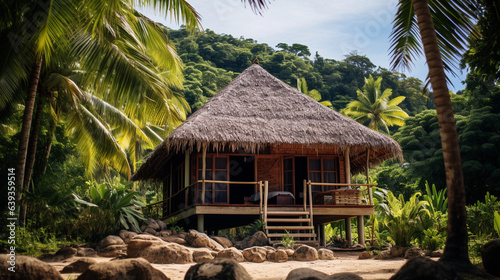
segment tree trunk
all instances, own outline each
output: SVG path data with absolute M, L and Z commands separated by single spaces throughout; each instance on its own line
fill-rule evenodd
M 432 19 L 429 7 L 426 0 L 413 0 L 413 4 L 424 48 L 426 59 L 429 69 L 430 82 L 433 90 L 434 101 L 436 108 L 442 145 L 446 175 L 448 202 L 448 217 L 447 236 L 444 253 L 440 261 L 447 262 L 460 263 L 466 266 L 470 265 L 468 254 L 468 240 L 466 220 L 465 193 L 457 133 L 451 100 L 446 82 L 446 79 L 435 30 Z
M 29 190 L 31 179 L 33 169 L 35 160 L 38 138 L 39 134 L 42 115 L 43 107 L 44 105 L 43 100 L 43 96 L 39 95 L 37 106 L 33 123 L 33 128 L 29 140 L 25 170 L 24 180 L 23 185 L 23 190 L 27 192 Z M 22 224 L 25 224 L 26 220 L 27 205 L 24 203 L 20 203 L 20 219 L 22 222 Z
M 48 163 L 49 158 L 53 141 L 54 136 L 55 138 L 55 133 L 57 124 L 57 120 L 53 119 L 51 119 L 48 134 L 48 142 L 44 151 L 43 161 L 41 164 L 41 174 L 45 174 Z
M 16 205 L 19 205 L 19 202 L 22 197 L 25 169 L 27 150 L 28 145 L 34 106 L 38 85 L 41 70 L 42 62 L 43 58 L 37 58 L 32 67 L 32 71 L 30 79 L 30 86 L 27 95 L 25 103 L 25 107 L 22 126 L 19 143 L 16 170 Z

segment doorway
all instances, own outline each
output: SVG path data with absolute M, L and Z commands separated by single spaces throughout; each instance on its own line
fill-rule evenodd
M 230 176 L 230 181 L 239 182 L 251 182 L 255 181 L 255 156 L 230 156 L 229 160 Z M 230 184 L 230 204 L 244 204 L 245 200 L 245 197 L 249 197 L 255 193 L 255 185 L 251 184 L 246 185 L 244 184 Z
M 303 181 L 308 179 L 307 157 L 296 157 L 294 158 L 295 162 L 295 185 L 296 195 L 295 200 L 296 198 L 296 204 L 302 204 L 304 195 L 303 192 Z

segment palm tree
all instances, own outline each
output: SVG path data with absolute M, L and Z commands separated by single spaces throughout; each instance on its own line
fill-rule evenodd
M 421 53 L 423 47 L 429 71 L 429 77 L 432 88 L 437 113 L 443 151 L 446 174 L 448 195 L 448 220 L 447 237 L 444 254 L 440 261 L 458 265 L 461 269 L 471 269 L 471 265 L 468 255 L 468 246 L 465 201 L 465 193 L 457 134 L 451 101 L 447 84 L 445 69 L 452 70 L 451 64 L 457 60 L 464 51 L 469 34 L 474 34 L 473 14 L 470 8 L 473 3 L 469 0 L 437 1 L 417 0 L 400 0 L 391 37 L 392 47 L 391 45 L 392 63 L 394 67 L 409 67 L 413 57 Z
M 1 20 L 1 36 L 12 44 L 3 44 L 2 53 L 8 54 L 1 59 L 0 83 L 3 89 L 0 98 L 0 107 L 14 100 L 17 92 L 27 84 L 28 93 L 25 99 L 25 108 L 19 146 L 16 173 L 16 184 L 20 190 L 16 193 L 16 201 L 20 200 L 24 185 L 27 150 L 35 101 L 43 71 L 53 66 L 68 63 L 59 57 L 59 53 L 70 53 L 76 58 L 83 71 L 81 83 L 85 89 L 100 93 L 129 112 L 139 115 L 154 106 L 138 106 L 142 99 L 150 99 L 157 111 L 168 106 L 161 120 L 170 125 L 177 123 L 184 117 L 184 112 L 171 105 L 186 105 L 185 101 L 178 98 L 170 89 L 176 86 L 181 86 L 182 81 L 180 60 L 161 28 L 137 12 L 134 7 L 139 6 L 150 6 L 170 15 L 177 21 L 184 20 L 189 28 L 199 28 L 199 15 L 185 0 L 149 1 L 132 1 L 128 0 L 116 1 L 111 4 L 105 1 L 96 0 L 78 1 L 52 0 L 45 7 L 27 0 L 16 3 L 17 7 L 22 10 L 4 11 L 7 16 Z M 34 30 L 25 27 L 34 26 Z M 16 38 L 9 38 L 13 33 Z M 71 52 L 64 52 L 70 48 Z
M 381 88 L 382 77 L 379 77 L 376 81 L 370 74 L 369 78 L 365 78 L 365 84 L 363 87 L 363 91 L 357 89 L 357 96 L 358 100 L 350 102 L 344 110 L 343 113 L 357 121 L 363 124 L 368 124 L 368 127 L 376 131 L 378 131 L 380 127 L 384 128 L 387 133 L 389 133 L 389 126 L 395 125 L 400 126 L 404 126 L 404 121 L 409 115 L 398 106 L 405 98 L 403 95 L 390 100 L 388 99 L 392 94 L 392 89 L 385 89 L 382 93 Z
M 312 98 L 316 101 L 325 106 L 329 108 L 333 109 L 333 107 L 330 101 L 326 100 L 322 101 L 322 97 L 320 93 L 316 90 L 314 89 L 309 91 L 308 88 L 305 78 L 298 78 L 297 81 L 297 88 L 299 91 Z

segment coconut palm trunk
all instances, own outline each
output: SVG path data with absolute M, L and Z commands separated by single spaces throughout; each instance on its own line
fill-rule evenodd
M 447 185 L 448 205 L 448 219 L 447 236 L 444 253 L 440 261 L 447 262 L 470 264 L 468 256 L 467 233 L 465 199 L 465 192 L 461 165 L 460 152 L 458 142 L 458 138 L 449 91 L 446 82 L 446 78 L 435 29 L 432 19 L 430 9 L 426 0 L 412 0 L 413 5 L 417 19 L 420 33 L 429 70 L 430 81 L 433 91 L 434 101 L 436 108 L 443 151 Z
M 25 103 L 25 107 L 22 126 L 19 143 L 18 150 L 17 162 L 16 167 L 16 204 L 19 205 L 19 202 L 22 197 L 25 169 L 30 132 L 35 100 L 38 87 L 39 80 L 43 58 L 39 57 L 41 58 L 37 58 L 32 67 L 32 70 L 30 78 L 30 84 L 27 96 Z

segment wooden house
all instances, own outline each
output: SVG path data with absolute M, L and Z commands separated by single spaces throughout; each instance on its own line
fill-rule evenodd
M 132 180 L 155 180 L 163 182 L 163 201 L 157 205 L 162 207 L 164 219 L 175 217 L 185 227 L 211 231 L 248 224 L 261 217 L 265 224 L 270 241 L 280 240 L 286 229 L 296 240 L 320 240 L 324 243 L 324 224 L 345 219 L 348 226 L 352 218 L 358 217 L 358 232 L 363 236 L 363 217 L 374 213 L 369 182 L 363 185 L 351 184 L 351 174 L 367 171 L 369 167 L 388 159 L 403 156 L 399 144 L 387 136 L 372 130 L 324 106 L 268 73 L 258 63 L 254 63 L 184 122 L 157 147 L 133 176 Z M 346 234 L 350 240 L 350 225 Z

